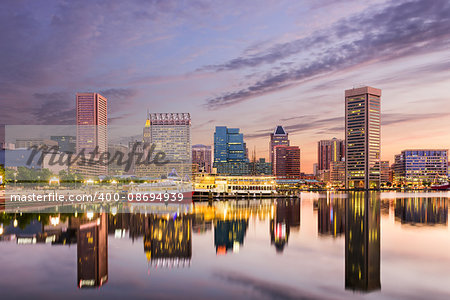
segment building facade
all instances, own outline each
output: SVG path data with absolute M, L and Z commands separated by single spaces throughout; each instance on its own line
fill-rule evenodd
M 191 119 L 189 113 L 149 113 L 146 122 L 143 132 L 143 149 L 144 157 L 148 157 L 150 151 L 153 151 L 153 154 L 162 153 L 164 154 L 163 162 L 167 162 L 163 165 L 157 165 L 154 163 L 143 162 L 136 164 L 135 169 L 136 176 L 161 178 L 172 174 L 176 174 L 181 177 L 190 177 L 192 173 L 191 146 L 191 136 L 190 132 L 191 126 Z
M 269 162 L 273 164 L 274 160 L 274 147 L 278 145 L 281 145 L 290 146 L 290 142 L 288 138 L 288 134 L 285 130 L 282 125 L 277 125 L 273 133 L 271 133 L 270 138 L 269 151 L 270 149 L 269 158 Z
M 250 174 L 249 161 L 246 154 L 246 143 L 245 145 L 243 134 L 239 132 L 239 128 L 228 128 L 224 126 L 217 126 L 214 135 L 214 161 L 213 166 L 217 171 L 218 174 L 236 175 L 246 175 Z
M 418 184 L 431 183 L 439 181 L 447 181 L 448 171 L 448 149 L 411 149 L 402 151 L 401 154 L 395 155 L 394 172 L 394 180 L 396 183 L 411 184 Z
M 380 179 L 381 183 L 385 183 L 390 182 L 390 168 L 389 161 L 380 161 Z
M 97 93 L 76 93 L 76 123 L 77 127 L 76 150 L 77 155 L 84 152 L 84 155 L 76 162 L 75 169 L 80 174 L 97 176 L 107 174 L 107 165 L 100 161 L 100 156 L 108 151 L 107 124 L 107 98 Z M 96 150 L 98 154 L 94 156 L 91 161 L 90 154 Z
M 345 162 L 343 161 L 332 161 L 330 164 L 330 179 L 331 183 L 338 185 L 345 184 Z
M 329 170 L 331 162 L 343 161 L 345 158 L 345 140 L 334 138 L 330 140 L 322 140 L 318 142 L 318 170 Z
M 76 149 L 76 136 L 51 136 L 50 139 L 57 142 L 59 149 L 60 152 L 70 153 L 74 153 Z
M 30 138 L 22 139 L 18 138 L 20 139 L 16 139 L 15 146 L 16 149 L 25 148 L 38 147 L 43 147 L 52 148 L 57 151 L 58 143 L 56 142 L 57 141 L 40 138 Z
M 279 145 L 274 147 L 274 162 L 273 167 L 274 175 L 278 178 L 300 178 L 301 174 L 300 155 L 300 148 L 297 146 L 291 146 Z
M 346 188 L 353 189 L 376 189 L 380 187 L 380 153 L 381 151 L 380 138 L 381 125 L 380 120 L 380 110 L 381 90 L 371 87 L 367 87 L 355 88 L 345 91 L 345 124 L 346 144 L 345 148 L 346 174 Z
M 202 144 L 192 145 L 192 164 L 196 166 L 197 172 L 202 172 L 211 173 L 212 167 L 212 151 L 211 146 L 201 145 Z
M 250 167 L 252 175 L 272 175 L 273 173 L 272 168 L 272 164 L 268 162 L 266 162 L 265 158 L 259 158 L 261 159 L 257 160 L 256 159 L 250 163 Z

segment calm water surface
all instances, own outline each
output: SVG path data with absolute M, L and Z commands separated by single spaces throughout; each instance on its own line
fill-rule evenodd
M 303 299 L 380 299 L 450 299 L 450 231 L 448 223 L 448 193 L 353 193 L 348 195 L 339 193 L 302 193 L 301 199 L 236 201 L 195 204 L 190 206 L 149 209 L 148 213 L 76 215 L 0 214 L 0 225 L 4 229 L 0 238 L 0 278 L 1 298 L 31 298 L 64 299 L 85 297 L 106 299 L 130 297 L 137 298 L 185 298 L 208 299 L 212 298 Z

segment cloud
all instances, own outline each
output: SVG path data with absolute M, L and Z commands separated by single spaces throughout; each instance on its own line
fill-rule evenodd
M 292 288 L 275 283 L 272 281 L 267 281 L 252 277 L 243 274 L 232 272 L 225 272 L 222 271 L 214 273 L 214 276 L 218 278 L 226 281 L 233 284 L 245 286 L 246 288 L 250 288 L 255 291 L 271 299 L 321 299 L 320 295 L 313 295 L 312 293 L 305 290 L 301 290 Z
M 320 75 L 357 66 L 364 63 L 378 61 L 388 61 L 398 58 L 446 49 L 450 43 L 450 2 L 443 0 L 430 1 L 424 0 L 415 0 L 401 3 L 392 0 L 388 5 L 372 7 L 361 13 L 341 20 L 331 26 L 327 31 L 321 30 L 316 32 L 309 36 L 287 43 L 276 45 L 260 53 L 239 57 L 219 65 L 206 66 L 205 69 L 218 71 L 229 70 L 236 70 L 281 62 L 285 59 L 294 56 L 298 57 L 299 64 L 294 67 L 284 67 L 279 72 L 269 71 L 260 79 L 244 88 L 229 92 L 206 100 L 205 107 L 211 110 L 218 109 L 239 103 L 246 100 L 280 90 L 314 77 Z
M 446 118 L 450 117 L 450 113 L 446 112 L 448 113 L 439 113 L 417 114 L 413 114 L 391 113 L 383 113 L 381 117 L 381 121 L 383 126 L 387 126 L 396 124 L 400 123 L 411 122 L 417 122 L 431 119 L 435 119 Z
M 291 134 L 299 133 L 314 130 L 314 134 L 340 134 L 344 135 L 345 131 L 345 120 L 343 116 L 320 119 L 313 115 L 303 115 L 301 116 L 294 116 L 285 118 L 280 120 L 290 122 L 295 121 L 295 124 L 285 125 L 283 126 L 288 133 Z M 450 113 L 424 113 L 420 114 L 398 113 L 382 113 L 381 118 L 382 126 L 388 126 L 395 125 L 400 123 L 417 122 L 433 119 L 447 118 L 450 117 Z M 245 134 L 245 139 L 256 139 L 264 137 L 268 137 L 273 132 L 273 128 L 266 128 L 268 129 L 257 130 L 255 133 Z
M 53 93 L 37 93 L 33 94 L 34 97 L 39 103 L 38 107 L 34 108 L 32 112 L 38 122 L 37 124 L 56 125 L 74 125 L 76 120 L 75 97 L 67 93 L 59 92 Z

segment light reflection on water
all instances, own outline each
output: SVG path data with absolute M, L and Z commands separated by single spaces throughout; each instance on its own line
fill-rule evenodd
M 448 225 L 448 194 L 404 193 L 360 193 L 347 194 L 337 193 L 303 193 L 300 199 L 234 201 L 193 204 L 188 211 L 171 209 L 166 213 L 150 214 L 68 214 L 53 215 L 43 214 L 0 214 L 1 232 L 0 255 L 0 286 L 2 295 L 20 297 L 30 296 L 75 298 L 82 296 L 109 298 L 129 296 L 141 298 L 151 296 L 158 298 L 189 297 L 210 298 L 274 298 L 285 299 L 312 298 L 387 298 L 412 297 L 442 299 L 450 297 L 450 231 Z

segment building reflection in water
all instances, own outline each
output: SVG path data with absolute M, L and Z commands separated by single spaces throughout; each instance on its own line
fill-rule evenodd
M 130 238 L 134 241 L 139 238 L 143 238 L 144 251 L 149 265 L 157 267 L 169 267 L 176 266 L 178 267 L 189 266 L 192 255 L 192 216 L 185 214 L 172 213 L 162 214 L 120 214 L 113 216 L 111 215 L 109 219 L 109 233 L 114 235 L 117 238 L 123 238 L 128 234 Z
M 275 247 L 277 252 L 282 253 L 288 241 L 291 228 L 298 231 L 300 227 L 300 199 L 284 199 L 282 200 L 277 200 L 274 213 L 270 221 L 270 230 L 271 242 Z
M 162 267 L 183 266 L 190 265 L 190 261 L 192 256 L 192 239 L 191 241 L 192 222 L 190 217 L 178 216 L 176 214 L 172 216 L 164 216 L 150 215 L 146 220 L 148 226 L 144 238 L 144 248 L 148 262 L 156 267 Z
M 345 234 L 345 288 L 348 289 L 368 292 L 381 289 L 380 276 L 380 206 L 379 195 L 375 193 L 353 192 L 348 195 L 346 203 L 345 210 L 346 229 Z
M 244 244 L 244 239 L 248 225 L 248 219 L 236 219 L 234 220 L 216 220 L 214 228 L 214 242 L 217 255 L 225 254 L 231 249 L 233 249 L 233 252 L 239 252 L 240 246 Z
M 446 198 L 434 197 L 428 198 L 413 198 L 395 199 L 395 217 L 403 224 L 410 224 L 414 225 L 418 224 L 427 225 L 446 225 L 448 218 L 448 203 Z
M 345 232 L 345 199 L 339 198 L 331 198 L 329 193 L 327 195 L 327 199 L 318 199 L 318 232 L 320 235 L 337 237 Z
M 98 217 L 75 218 L 72 223 L 74 225 L 79 221 L 77 237 L 77 280 L 79 288 L 90 287 L 96 287 L 101 286 L 108 281 L 108 229 L 107 214 L 103 213 L 98 215 Z

